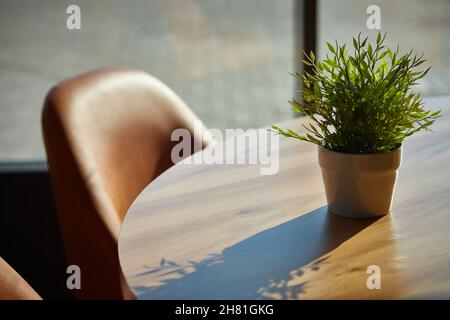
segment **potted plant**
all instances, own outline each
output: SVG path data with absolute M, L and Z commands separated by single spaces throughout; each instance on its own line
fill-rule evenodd
M 271 130 L 282 135 L 310 142 L 318 145 L 318 158 L 322 173 L 329 210 L 338 215 L 357 218 L 383 216 L 390 212 L 397 171 L 400 165 L 402 145 L 405 138 L 419 131 L 428 129 L 440 115 L 440 111 L 433 112 L 424 109 L 420 93 L 412 91 L 412 87 L 428 73 L 429 69 L 417 70 L 425 61 L 422 56 L 417 56 L 412 51 L 400 56 L 398 46 L 394 52 L 384 45 L 385 36 L 379 33 L 373 46 L 366 38 L 362 39 L 361 34 L 353 40 L 353 48 L 350 54 L 346 49 L 346 45 L 341 45 L 336 41 L 334 45 L 327 43 L 329 53 L 321 61 L 317 61 L 313 53 L 307 54 L 304 61 L 313 71 L 293 74 L 303 82 L 302 103 L 294 99 L 290 101 L 294 111 L 305 115 L 312 121 L 306 126 L 307 134 L 301 135 L 289 129 L 285 130 L 273 125 Z

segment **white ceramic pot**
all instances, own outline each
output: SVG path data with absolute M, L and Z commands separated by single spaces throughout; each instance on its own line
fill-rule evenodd
M 401 146 L 394 150 L 386 153 L 374 154 L 355 154 L 335 152 L 319 146 L 318 153 L 318 157 L 321 168 L 329 210 L 337 215 L 354 218 L 370 218 L 382 216 L 391 212 L 391 207 L 398 169 L 401 162 Z

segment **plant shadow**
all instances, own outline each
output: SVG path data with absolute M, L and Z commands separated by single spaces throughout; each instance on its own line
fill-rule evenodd
M 211 254 L 205 259 L 198 262 L 190 261 L 182 265 L 162 258 L 159 266 L 153 267 L 143 266 L 148 270 L 135 277 L 147 276 L 151 274 L 157 274 L 159 278 L 165 279 L 158 285 L 152 286 L 133 286 L 134 291 L 139 299 L 294 299 L 299 298 L 307 289 L 308 283 L 300 278 L 306 272 L 317 272 L 323 264 L 327 263 L 328 253 L 377 220 L 371 219 L 351 219 L 340 217 L 328 212 L 328 207 L 324 206 L 279 225 L 260 232 L 225 249 L 219 254 Z

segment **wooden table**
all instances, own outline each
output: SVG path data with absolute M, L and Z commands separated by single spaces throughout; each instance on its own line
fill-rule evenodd
M 443 117 L 436 122 L 433 133 L 424 132 L 408 139 L 404 145 L 403 160 L 398 179 L 392 214 L 375 220 L 353 220 L 328 214 L 320 170 L 317 161 L 317 147 L 311 144 L 280 137 L 280 169 L 277 175 L 261 175 L 257 165 L 191 165 L 181 162 L 160 176 L 147 187 L 134 202 L 125 219 L 119 239 L 119 252 L 122 269 L 131 288 L 139 299 L 311 299 L 360 298 L 364 299 L 393 298 L 450 298 L 450 126 L 450 96 L 426 99 L 429 108 L 443 108 Z M 381 273 L 381 289 L 368 289 L 366 283 L 369 276 L 366 269 L 372 265 L 380 266 Z M 296 129 L 303 120 L 296 119 L 280 125 Z

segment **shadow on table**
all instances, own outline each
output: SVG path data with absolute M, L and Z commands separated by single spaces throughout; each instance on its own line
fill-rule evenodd
M 302 275 L 306 272 L 314 272 L 319 270 L 323 264 L 327 263 L 327 254 L 342 243 L 373 223 L 376 220 L 362 220 L 343 218 L 328 212 L 327 207 L 324 206 L 284 223 L 256 234 L 227 248 L 221 254 L 212 254 L 207 258 L 199 262 L 191 261 L 183 266 L 162 258 L 159 266 L 153 268 L 145 267 L 149 270 L 135 276 L 139 277 L 154 273 L 164 279 L 163 283 L 157 286 L 149 287 L 138 286 L 133 288 L 139 299 L 269 299 L 273 298 L 282 299 L 299 298 L 307 289 L 307 282 L 302 280 Z

